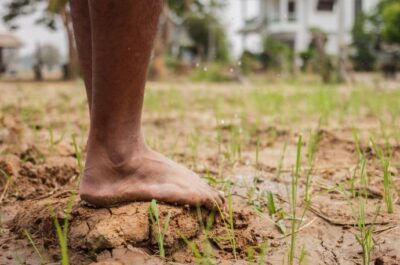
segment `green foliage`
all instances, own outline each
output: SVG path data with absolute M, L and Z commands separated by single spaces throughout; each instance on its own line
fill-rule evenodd
M 157 230 L 156 231 L 156 238 L 159 248 L 160 257 L 165 258 L 164 239 L 167 232 L 169 228 L 169 224 L 171 216 L 171 212 L 169 211 L 164 221 L 163 226 L 162 228 L 157 204 L 156 200 L 153 199 L 150 204 L 149 213 L 151 224 L 156 226 Z
M 188 10 L 193 9 L 197 10 L 198 12 L 203 13 L 205 12 L 205 7 L 203 2 L 199 0 L 183 0 L 179 1 L 173 0 L 167 0 L 167 3 L 169 7 L 176 15 L 180 17 L 184 17 L 186 14 Z
M 276 208 L 274 197 L 272 192 L 270 191 L 268 191 L 267 196 L 267 203 L 266 203 L 269 215 L 272 216 L 277 212 L 277 206 Z
M 36 24 L 42 24 L 53 30 L 57 30 L 57 24 L 55 19 L 54 14 L 59 12 L 62 8 L 67 2 L 67 0 L 7 0 L 2 4 L 4 8 L 3 16 L 2 17 L 4 22 L 10 27 L 14 29 L 18 29 L 18 25 L 14 22 L 21 16 L 24 16 L 33 14 L 39 11 L 41 14 L 35 21 Z M 48 5 L 45 5 L 47 1 Z
M 269 36 L 264 40 L 263 47 L 265 57 L 264 64 L 267 68 L 271 67 L 272 68 L 278 69 L 278 71 L 287 70 L 291 64 L 293 60 L 293 52 L 289 45 L 279 40 Z
M 192 72 L 191 79 L 194 81 L 203 82 L 223 82 L 230 81 L 230 80 L 229 76 L 225 73 L 224 69 L 224 65 L 219 63 L 215 63 L 207 66 L 201 67 Z
M 354 25 L 352 31 L 353 41 L 352 45 L 355 49 L 355 54 L 351 56 L 354 66 L 355 70 L 369 71 L 373 70 L 374 66 L 376 60 L 373 48 L 373 44 L 375 41 L 376 35 L 372 32 L 366 30 L 367 17 L 363 13 L 357 17 Z
M 193 41 L 201 57 L 205 59 L 211 47 L 209 47 L 211 43 L 214 43 L 215 47 L 215 58 L 211 58 L 214 60 L 226 62 L 229 58 L 229 53 L 228 44 L 225 32 L 216 15 L 215 12 L 221 9 L 225 5 L 225 0 L 212 0 L 206 3 L 206 2 L 199 0 L 183 0 L 185 1 L 168 0 L 167 2 L 170 10 L 177 16 L 183 19 L 183 25 L 189 34 L 189 36 Z M 209 39 L 213 37 L 213 41 Z
M 357 228 L 359 233 L 355 235 L 357 242 L 362 248 L 362 255 L 363 265 L 369 265 L 371 261 L 371 253 L 373 249 L 374 245 L 373 235 L 373 231 L 377 216 L 378 216 L 380 211 L 380 207 L 378 206 L 375 213 L 374 218 L 371 225 L 367 225 L 366 218 L 367 216 L 365 210 L 367 198 L 360 198 L 358 206 L 358 210 L 356 214 Z
M 52 13 L 59 13 L 65 6 L 68 2 L 68 0 L 48 0 L 48 6 L 47 10 Z
M 382 13 L 383 21 L 382 35 L 386 41 L 390 42 L 391 43 L 396 43 L 400 44 L 400 1 L 395 1 L 397 2 L 392 1 L 383 7 Z
M 63 225 L 61 225 L 54 211 L 54 209 L 51 209 L 52 215 L 53 215 L 54 223 L 56 229 L 56 233 L 58 238 L 60 248 L 61 256 L 61 264 L 64 265 L 69 265 L 68 244 L 68 234 L 69 222 L 72 210 L 73 202 L 73 196 L 71 196 L 68 200 L 65 212 L 65 216 Z
M 252 72 L 256 71 L 261 68 L 261 63 L 262 61 L 259 55 L 252 53 L 248 51 L 244 51 L 241 56 L 240 60 L 241 64 L 240 63 L 241 72 L 246 75 Z
M 185 27 L 187 30 L 191 39 L 193 40 L 197 48 L 201 50 L 203 56 L 209 53 L 210 45 L 210 38 L 212 34 L 215 36 L 215 56 L 214 60 L 225 62 L 229 59 L 228 44 L 225 32 L 222 26 L 216 17 L 209 14 L 202 15 L 202 14 L 191 12 L 186 18 L 184 22 Z
M 296 164 L 294 173 L 292 175 L 290 195 L 291 217 L 291 234 L 290 247 L 288 255 L 288 264 L 293 265 L 295 257 L 295 248 L 297 237 L 297 230 L 296 232 L 297 226 L 296 224 L 297 220 L 296 216 L 296 211 L 298 191 L 298 181 L 300 176 L 301 164 L 301 154 L 303 142 L 301 134 L 298 139 L 297 145 L 296 160 Z
M 82 151 L 78 144 L 76 140 L 76 136 L 74 133 L 72 136 L 72 141 L 74 148 L 75 156 L 78 166 L 81 176 L 83 173 L 83 167 Z
M 393 178 L 391 173 L 389 169 L 390 165 L 391 155 L 391 149 L 386 152 L 375 143 L 371 137 L 371 142 L 375 151 L 379 158 L 380 159 L 383 171 L 384 196 L 384 201 L 386 205 L 387 211 L 390 214 L 394 212 L 393 197 Z M 390 154 L 385 154 L 388 153 Z
M 302 61 L 302 70 L 305 70 L 309 68 L 311 62 L 315 57 L 315 50 L 313 49 L 308 49 L 300 53 L 300 57 Z

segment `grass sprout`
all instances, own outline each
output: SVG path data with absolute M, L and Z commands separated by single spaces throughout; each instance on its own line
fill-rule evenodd
M 75 158 L 76 158 L 79 170 L 81 175 L 83 174 L 83 164 L 82 151 L 80 147 L 78 145 L 76 140 L 76 136 L 74 133 L 72 136 L 72 140 L 75 154 Z
M 232 195 L 231 190 L 229 190 L 227 198 L 227 211 L 228 215 L 227 218 L 226 218 L 224 213 L 219 205 L 217 203 L 216 206 L 217 208 L 225 229 L 227 233 L 227 236 L 232 248 L 232 250 L 235 260 L 237 260 L 237 247 L 235 235 L 234 224 L 233 210 L 232 199 Z
M 365 206 L 367 198 L 360 198 L 358 206 L 358 210 L 356 218 L 357 222 L 358 233 L 359 234 L 355 235 L 357 243 L 362 247 L 362 255 L 363 265 L 369 265 L 371 261 L 371 252 L 374 246 L 373 237 L 373 232 L 374 224 L 376 223 L 376 219 L 380 211 L 380 206 L 377 207 L 376 212 L 371 225 L 367 225 L 366 219 Z
M 297 196 L 298 180 L 300 175 L 301 163 L 302 136 L 300 135 L 297 143 L 296 162 L 295 171 L 293 175 L 292 173 L 291 188 L 291 194 L 290 198 L 291 210 L 292 217 L 291 215 L 291 233 L 290 246 L 288 256 L 288 263 L 291 265 L 295 264 L 294 263 L 295 255 L 295 246 L 297 237 L 296 228 L 296 223 L 297 221 L 296 216 Z
M 392 175 L 389 169 L 390 165 L 390 161 L 391 159 L 389 156 L 385 155 L 385 152 L 375 144 L 375 142 L 371 139 L 372 144 L 380 160 L 382 166 L 383 172 L 384 195 L 384 200 L 386 207 L 386 209 L 388 213 L 392 213 L 394 212 L 393 197 L 393 184 Z
M 160 257 L 165 258 L 164 239 L 167 232 L 169 228 L 169 224 L 171 216 L 171 212 L 169 211 L 164 221 L 163 225 L 161 224 L 157 205 L 157 201 L 153 199 L 150 204 L 149 210 L 149 214 L 150 218 L 152 224 L 156 226 L 157 230 L 156 231 L 156 239 L 159 247 L 159 251 Z
M 24 228 L 24 233 L 30 243 L 34 249 L 40 260 L 40 264 L 43 265 L 47 263 L 45 259 L 39 250 L 30 233 L 25 229 Z
M 61 264 L 64 265 L 69 265 L 68 244 L 68 233 L 69 221 L 72 209 L 73 203 L 73 198 L 72 196 L 68 199 L 65 212 L 65 216 L 63 225 L 61 225 L 54 211 L 54 209 L 51 209 L 52 215 L 53 215 L 54 223 L 55 227 L 61 254 Z
M 260 144 L 260 138 L 258 137 L 256 141 L 256 148 L 255 163 L 257 167 L 259 164 L 259 160 Z
M 278 162 L 277 169 L 276 173 L 275 178 L 276 179 L 278 180 L 280 177 L 282 170 L 284 159 L 287 147 L 287 142 L 285 142 L 283 147 L 281 155 Z

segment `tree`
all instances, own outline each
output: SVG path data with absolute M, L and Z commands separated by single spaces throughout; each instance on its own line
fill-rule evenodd
M 328 83 L 332 81 L 332 76 L 333 66 L 331 58 L 326 52 L 326 44 L 328 39 L 326 33 L 321 30 L 317 28 L 312 28 L 311 31 L 312 37 L 310 45 L 310 49 L 315 50 L 315 55 L 316 71 L 320 74 L 321 78 L 324 83 Z
M 361 13 L 356 19 L 352 31 L 353 41 L 352 45 L 354 48 L 354 54 L 350 56 L 351 60 L 352 60 L 354 65 L 354 69 L 360 71 L 372 71 L 376 60 L 374 48 L 374 43 L 376 43 L 376 34 L 366 29 L 366 25 L 368 21 L 368 19 L 365 15 Z
M 371 30 L 374 34 L 379 35 L 379 40 L 388 42 L 393 43 L 400 43 L 399 36 L 400 7 L 400 0 L 380 0 L 374 12 L 370 15 L 368 20 L 373 26 L 372 30 Z
M 59 51 L 57 47 L 52 44 L 48 43 L 49 44 L 45 44 L 40 47 L 41 51 L 40 54 L 41 58 L 41 62 L 42 60 L 44 66 L 45 66 L 50 70 L 55 66 L 60 64 L 61 60 L 61 56 Z
M 391 2 L 385 5 L 382 10 L 383 25 L 382 30 L 382 35 L 385 41 L 389 42 L 390 43 L 395 43 L 400 44 L 400 1 L 396 1 L 396 2 L 391 1 Z
M 202 59 L 207 60 L 215 60 L 224 62 L 228 60 L 228 48 L 226 36 L 224 31 L 217 18 L 209 14 L 203 15 L 195 13 L 191 13 L 185 20 L 185 26 L 189 33 L 189 35 L 192 39 L 197 47 L 198 51 L 200 51 Z
M 165 72 L 164 59 L 167 49 L 167 41 L 171 24 L 171 13 L 185 21 L 185 27 L 189 27 L 185 19 L 191 14 L 200 14 L 204 16 L 203 24 L 209 24 L 208 31 L 212 28 L 216 31 L 215 34 L 216 52 L 217 58 L 227 58 L 227 45 L 225 35 L 221 26 L 215 16 L 210 15 L 212 10 L 220 8 L 225 0 L 209 0 L 209 4 L 202 0 L 167 0 L 167 4 L 165 7 L 160 20 L 159 33 L 156 39 L 155 44 L 153 61 L 154 63 L 151 72 L 154 78 L 159 78 L 163 76 Z M 67 34 L 69 53 L 69 57 L 68 68 L 69 78 L 75 78 L 78 73 L 78 60 L 77 53 L 74 41 L 72 25 L 68 0 L 6 0 L 6 13 L 2 19 L 13 28 L 17 28 L 16 20 L 19 16 L 31 14 L 41 9 L 42 17 L 36 21 L 39 24 L 43 24 L 53 30 L 57 29 L 56 18 L 61 18 Z M 204 49 L 208 49 L 209 44 L 204 45 L 204 39 L 200 39 L 196 38 L 198 44 Z M 192 23 L 190 29 L 194 30 L 196 26 Z M 209 33 L 206 40 L 209 40 Z
M 165 62 L 165 56 L 168 51 L 168 46 L 171 28 L 175 26 L 174 17 L 181 21 L 183 26 L 188 32 L 195 45 L 200 56 L 203 60 L 210 59 L 214 59 L 224 61 L 228 60 L 228 47 L 225 33 L 213 11 L 220 9 L 223 5 L 224 0 L 209 0 L 208 2 L 200 0 L 167 0 L 162 14 L 160 19 L 159 30 L 154 46 L 153 61 L 150 70 L 150 77 L 153 79 L 161 79 L 166 75 Z
M 33 66 L 34 78 L 37 81 L 42 81 L 43 79 L 43 75 L 42 70 L 43 66 L 42 55 L 41 53 L 42 51 L 39 43 L 38 45 L 37 43 L 36 48 L 34 53 L 35 63 Z
M 64 29 L 66 32 L 68 43 L 68 58 L 67 69 L 65 79 L 73 79 L 77 78 L 79 71 L 77 51 L 76 50 L 75 44 L 68 0 L 4 0 L 7 1 L 4 5 L 5 9 L 5 13 L 3 16 L 3 21 L 12 29 L 18 29 L 17 19 L 21 16 L 32 14 L 39 11 L 41 14 L 40 18 L 35 21 L 39 25 L 43 25 L 52 30 L 57 30 L 57 19 L 61 19 Z

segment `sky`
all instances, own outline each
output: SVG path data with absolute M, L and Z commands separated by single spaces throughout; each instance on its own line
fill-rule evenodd
M 12 33 L 16 35 L 21 39 L 24 45 L 20 50 L 18 55 L 22 56 L 29 55 L 33 53 L 37 44 L 51 43 L 58 47 L 62 54 L 65 55 L 67 51 L 65 34 L 61 26 L 59 31 L 52 31 L 41 25 L 35 25 L 34 21 L 41 13 L 37 13 L 27 17 L 22 17 L 17 21 L 20 28 Z M 232 50 L 232 54 L 237 56 L 241 51 L 241 40 L 240 36 L 237 32 L 241 27 L 242 23 L 241 4 L 241 0 L 228 0 L 227 5 L 221 14 L 221 19 L 223 24 L 227 30 L 230 46 Z M 252 17 L 257 14 L 258 0 L 246 0 L 248 8 L 247 9 L 247 17 Z M 6 32 L 7 28 L 0 19 L 0 33 Z M 0 4 L 0 14 L 4 14 L 4 8 L 2 4 Z

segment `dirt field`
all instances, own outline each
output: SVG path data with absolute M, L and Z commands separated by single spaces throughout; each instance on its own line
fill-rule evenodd
M 61 239 L 67 237 L 69 264 L 344 264 L 367 264 L 369 256 L 371 265 L 400 264 L 400 204 L 398 198 L 400 187 L 400 86 L 377 81 L 351 86 L 322 85 L 315 81 L 306 79 L 294 82 L 273 80 L 244 85 L 230 84 L 205 84 L 185 82 L 148 84 L 143 122 L 148 145 L 191 168 L 225 193 L 228 204 L 225 212 L 157 204 L 159 223 L 150 218 L 150 203 L 140 202 L 109 209 L 96 209 L 80 201 L 76 193 L 85 153 L 85 141 L 88 131 L 88 113 L 82 83 L 0 83 L 0 264 L 61 264 L 66 249 Z M 160 258 L 160 245 L 165 247 L 165 258 Z

